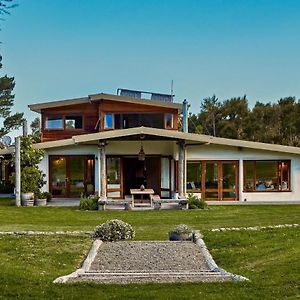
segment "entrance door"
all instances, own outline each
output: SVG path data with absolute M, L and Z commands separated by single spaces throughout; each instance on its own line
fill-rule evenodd
M 218 161 L 216 162 L 203 162 L 203 187 L 203 191 L 206 200 L 238 200 L 238 161 Z
M 54 197 L 78 197 L 82 194 L 90 194 L 94 192 L 94 156 L 50 156 L 49 159 L 49 187 L 50 191 Z

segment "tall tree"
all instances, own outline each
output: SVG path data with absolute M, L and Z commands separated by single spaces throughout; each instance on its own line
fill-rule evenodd
M 0 77 L 0 119 L 2 122 L 2 127 L 0 127 L 0 138 L 12 130 L 20 128 L 23 118 L 23 113 L 12 113 L 12 109 L 14 104 L 14 96 L 12 92 L 15 86 L 14 77 L 9 77 L 6 75 Z M 8 10 L 16 6 L 16 4 L 12 4 L 13 0 L 0 0 L 0 15 L 10 14 Z M 2 67 L 2 56 L 0 56 L 0 70 Z
M 200 107 L 201 111 L 199 115 L 200 120 L 201 124 L 204 129 L 205 133 L 210 135 L 217 136 L 218 134 L 218 124 L 221 119 L 221 105 L 218 98 L 214 95 L 212 97 L 208 97 L 204 99 Z

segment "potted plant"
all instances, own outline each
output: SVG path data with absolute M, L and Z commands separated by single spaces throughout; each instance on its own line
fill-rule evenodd
M 194 232 L 192 228 L 185 224 L 179 224 L 178 226 L 177 224 L 173 230 L 169 232 L 169 240 L 172 241 L 192 241 L 193 239 L 193 232 Z
M 39 191 L 39 192 L 36 197 L 35 201 L 35 205 L 40 206 L 46 206 L 47 204 L 47 193 L 46 193 Z

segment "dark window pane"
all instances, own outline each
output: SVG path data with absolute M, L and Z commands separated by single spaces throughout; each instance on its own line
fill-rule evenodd
M 119 189 L 120 187 L 120 158 L 108 158 L 107 161 L 107 188 L 110 189 Z
M 187 162 L 187 190 L 201 190 L 201 162 Z
M 256 190 L 278 190 L 278 162 L 276 161 L 257 161 L 256 164 Z
M 68 129 L 81 129 L 82 127 L 82 116 L 66 116 L 65 119 L 65 128 Z
M 244 172 L 245 176 L 244 181 L 244 186 L 245 190 L 254 190 L 254 162 L 252 161 L 244 161 Z
M 206 189 L 217 189 L 218 187 L 218 167 L 217 163 L 207 163 L 206 166 L 206 172 L 205 185 Z
M 166 115 L 165 113 L 166 123 L 166 128 L 173 128 L 173 114 L 169 113 L 167 113 Z
M 223 163 L 222 167 L 223 171 L 223 189 L 235 189 L 236 173 L 236 165 L 233 163 Z

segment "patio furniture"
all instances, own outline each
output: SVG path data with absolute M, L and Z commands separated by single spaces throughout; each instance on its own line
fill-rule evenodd
M 183 210 L 184 209 L 188 209 L 188 200 L 184 198 L 182 199 L 153 199 L 154 209 L 156 210 L 160 210 L 162 202 L 163 203 L 178 204 L 179 209 Z
M 99 200 L 98 203 L 98 210 L 106 210 L 106 206 L 109 205 L 122 205 L 120 206 L 124 205 L 124 209 L 127 210 L 131 210 L 132 206 L 132 200 L 112 200 L 109 199 L 105 200 Z
M 143 189 L 145 190 L 137 189 L 130 189 L 130 192 L 132 196 L 132 207 L 134 207 L 135 194 L 136 195 L 137 195 L 141 196 L 141 200 L 143 200 L 144 195 L 148 195 L 150 200 L 150 207 L 152 207 L 152 200 L 151 195 L 155 194 L 153 189 Z

